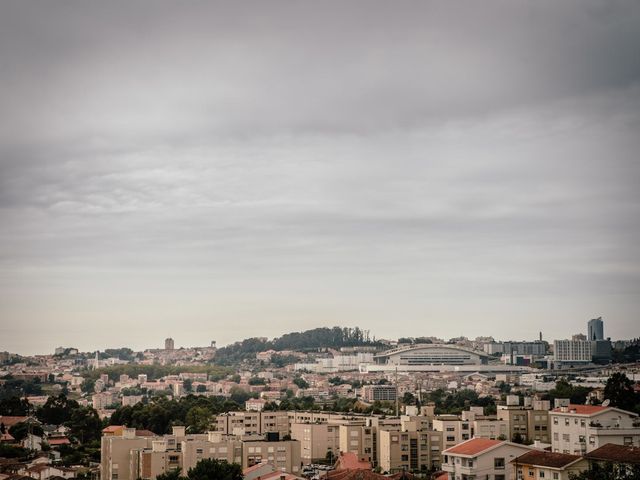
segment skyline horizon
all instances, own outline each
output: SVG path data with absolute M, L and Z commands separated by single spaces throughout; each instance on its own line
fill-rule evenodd
M 142 342 L 128 344 L 124 342 L 120 344 L 111 344 L 98 348 L 84 349 L 70 342 L 58 344 L 51 347 L 49 352 L 37 352 L 27 353 L 5 349 L 0 343 L 0 351 L 5 351 L 23 356 L 51 355 L 55 348 L 61 347 L 78 349 L 79 353 L 88 353 L 103 352 L 107 349 L 130 348 L 135 352 L 141 352 L 147 350 L 163 350 L 164 340 L 170 338 L 175 342 L 175 350 L 195 348 L 205 348 L 210 346 L 211 341 L 216 341 L 216 348 L 220 348 L 252 338 L 265 338 L 270 341 L 290 333 L 307 331 L 316 328 L 345 328 L 345 326 L 327 324 L 296 330 L 283 331 L 275 335 L 252 335 L 220 342 L 216 338 L 212 338 L 201 345 L 181 343 L 179 342 L 180 336 L 170 335 L 159 338 L 156 346 L 149 344 L 142 346 Z M 562 337 L 546 337 L 544 331 L 539 331 L 535 337 L 524 338 L 502 337 L 489 333 L 474 335 L 457 335 L 453 336 L 447 335 L 419 334 L 401 334 L 394 337 L 388 336 L 378 336 L 371 329 L 366 329 L 359 325 L 346 326 L 346 328 L 354 328 L 358 327 L 362 330 L 368 330 L 372 336 L 377 340 L 396 341 L 400 338 L 434 337 L 442 339 L 446 342 L 455 338 L 466 337 L 471 342 L 480 337 L 492 337 L 496 342 L 515 341 L 537 341 L 541 332 L 543 340 L 552 345 L 554 340 L 560 340 L 571 339 L 572 335 L 581 334 L 587 335 L 586 324 L 590 319 L 585 321 L 585 331 L 575 331 Z M 640 335 L 622 336 L 614 337 L 607 334 L 607 327 L 606 318 L 602 318 L 605 325 L 605 333 L 604 338 L 613 342 L 638 338 Z M 94 342 L 93 346 L 99 346 Z M 596 319 L 601 317 L 593 317 Z

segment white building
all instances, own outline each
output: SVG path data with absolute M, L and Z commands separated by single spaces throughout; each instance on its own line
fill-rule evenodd
M 571 364 L 582 363 L 588 363 L 592 361 L 592 349 L 591 342 L 587 340 L 554 340 L 554 362 L 562 364 L 563 363 Z
M 608 443 L 621 445 L 640 446 L 640 421 L 637 414 L 612 407 L 584 405 L 570 405 L 563 407 L 555 408 L 551 413 L 552 451 L 577 455 L 582 455 Z
M 473 479 L 487 478 L 493 480 L 510 480 L 515 478 L 510 462 L 517 457 L 531 450 L 530 447 L 510 442 L 480 438 L 474 438 L 444 450 L 443 455 L 442 470 L 448 473 L 448 480 Z

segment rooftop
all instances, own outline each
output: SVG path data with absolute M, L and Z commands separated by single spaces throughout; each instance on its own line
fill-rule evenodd
M 561 468 L 573 463 L 581 458 L 580 456 L 561 453 L 557 453 L 538 450 L 532 450 L 510 461 L 511 463 L 526 464 L 530 465 L 554 468 Z
M 463 455 L 474 456 L 503 443 L 501 440 L 494 440 L 483 438 L 473 438 L 452 447 L 444 451 L 445 454 Z
M 619 445 L 608 443 L 586 454 L 585 457 L 591 460 L 599 460 L 620 463 L 640 464 L 640 447 Z
M 593 405 L 585 405 L 571 404 L 566 407 L 561 407 L 555 408 L 551 411 L 558 413 L 567 413 L 581 415 L 592 415 L 604 411 L 610 407 L 599 406 Z

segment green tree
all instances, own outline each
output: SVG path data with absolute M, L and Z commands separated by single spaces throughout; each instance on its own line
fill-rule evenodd
M 9 433 L 13 436 L 15 440 L 19 442 L 26 438 L 29 432 L 29 421 L 18 423 L 9 428 Z M 31 427 L 31 431 L 33 435 L 41 436 L 44 434 L 43 430 L 41 426 L 37 424 L 33 424 Z
M 622 464 L 616 464 L 609 462 L 604 463 L 594 463 L 590 465 L 589 469 L 576 474 L 572 472 L 568 474 L 570 480 L 636 480 L 640 479 L 640 465 L 634 465 L 630 466 Z
M 293 383 L 296 385 L 301 389 L 305 389 L 309 388 L 309 386 L 308 382 L 301 377 L 296 377 L 293 379 Z
M 183 480 L 187 477 L 183 477 L 179 474 L 181 473 L 181 468 L 177 468 L 156 476 L 156 480 Z
M 639 396 L 635 393 L 632 382 L 624 373 L 616 372 L 609 377 L 605 386 L 604 393 L 605 398 L 609 400 L 611 405 L 629 411 L 637 411 L 640 401 Z
M 72 410 L 69 419 L 65 424 L 70 430 L 70 434 L 82 444 L 100 440 L 101 436 L 102 424 L 97 412 L 92 407 L 80 407 Z
M 243 480 L 242 467 L 235 463 L 229 463 L 225 460 L 209 459 L 203 459 L 197 463 L 195 467 L 190 469 L 187 474 L 187 479 L 192 480 Z
M 186 423 L 190 428 L 190 433 L 205 433 L 210 428 L 212 414 L 207 408 L 200 406 L 193 406 L 187 413 L 185 419 Z
M 82 382 L 81 386 L 81 390 L 85 393 L 90 393 L 94 392 L 95 383 L 95 379 L 87 378 Z
M 79 408 L 79 404 L 73 400 L 69 400 L 63 392 L 57 396 L 50 396 L 47 401 L 37 412 L 37 416 L 40 421 L 47 424 L 60 425 L 69 420 L 73 410 Z
M 15 416 L 22 416 L 26 415 L 29 410 L 29 404 L 27 400 L 23 399 L 18 396 L 11 396 L 0 401 L 0 415 Z

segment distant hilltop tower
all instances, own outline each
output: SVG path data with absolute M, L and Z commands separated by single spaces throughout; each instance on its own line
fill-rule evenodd
M 599 318 L 593 319 L 588 321 L 588 332 L 587 339 L 591 341 L 604 340 L 604 335 L 603 322 L 602 317 L 597 317 Z
M 174 350 L 174 341 L 172 338 L 169 338 L 165 339 L 165 350 Z

